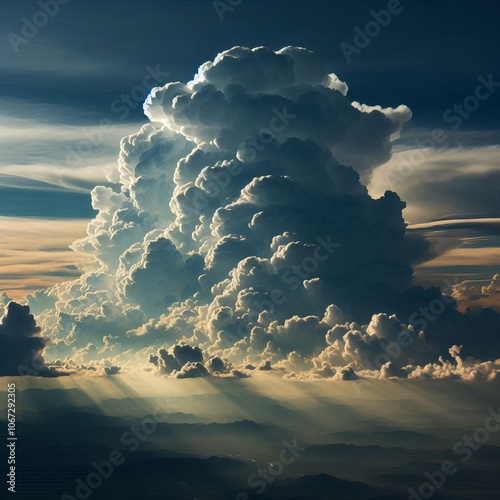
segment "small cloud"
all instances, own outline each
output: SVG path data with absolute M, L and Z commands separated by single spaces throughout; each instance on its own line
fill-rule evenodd
M 209 376 L 209 373 L 205 367 L 201 363 L 197 362 L 196 363 L 192 362 L 187 362 L 182 368 L 176 375 L 176 378 L 182 379 L 191 378 L 197 378 Z
M 105 367 L 104 370 L 106 375 L 110 376 L 115 375 L 119 373 L 121 369 L 121 367 L 117 366 L 113 366 L 109 367 Z
M 271 371 L 272 369 L 271 363 L 270 361 L 266 361 L 264 365 L 259 366 L 259 370 L 266 371 Z

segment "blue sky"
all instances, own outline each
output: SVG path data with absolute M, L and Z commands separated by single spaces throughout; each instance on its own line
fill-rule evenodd
M 370 11 L 386 8 L 387 2 L 315 1 L 279 0 L 271 2 L 246 0 L 224 12 L 222 22 L 212 1 L 150 1 L 139 4 L 132 1 L 69 1 L 26 43 L 13 43 L 12 33 L 21 36 L 25 18 L 31 20 L 41 8 L 36 1 L 5 1 L 1 18 L 0 101 L 1 156 L 0 161 L 0 217 L 89 220 L 94 214 L 89 194 L 94 184 L 109 185 L 104 172 L 116 162 L 120 139 L 146 122 L 141 105 L 152 86 L 170 81 L 188 81 L 202 62 L 213 59 L 218 52 L 238 44 L 251 47 L 264 45 L 276 50 L 287 45 L 303 46 L 317 53 L 341 79 L 348 82 L 351 99 L 372 105 L 391 106 L 406 104 L 414 114 L 395 147 L 395 152 L 413 150 L 417 141 L 425 141 L 436 127 L 447 131 L 447 140 L 410 178 L 391 186 L 387 181 L 388 164 L 374 174 L 369 191 L 379 196 L 387 189 L 394 189 L 409 203 L 404 215 L 409 223 L 421 223 L 444 217 L 499 217 L 497 149 L 500 139 L 497 117 L 500 93 L 494 93 L 455 130 L 442 118 L 447 110 L 474 92 L 479 76 L 499 75 L 497 26 L 500 7 L 496 1 L 401 1 L 402 11 L 349 62 L 345 59 L 341 43 L 353 44 L 356 26 L 363 29 L 372 18 Z M 93 146 L 76 157 L 74 151 L 91 137 Z M 478 274 L 478 262 L 472 277 L 486 279 L 491 269 Z M 136 89 L 134 99 L 124 106 L 122 98 Z M 155 70 L 156 81 L 150 78 L 144 83 L 149 68 Z M 102 120 L 110 120 L 112 130 L 101 128 Z M 467 167 L 470 172 L 458 176 Z

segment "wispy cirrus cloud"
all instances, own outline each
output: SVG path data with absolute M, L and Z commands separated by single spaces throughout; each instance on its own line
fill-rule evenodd
M 418 148 L 413 145 L 401 145 L 387 163 L 375 169 L 369 184 L 369 191 L 375 196 L 380 196 L 388 189 L 395 190 L 407 204 L 404 217 L 413 224 L 430 221 L 456 214 L 476 215 L 480 218 L 489 213 L 494 217 L 500 215 L 500 200 L 497 187 L 500 181 L 500 146 L 496 145 L 442 148 Z
M 23 300 L 26 294 L 39 288 L 52 286 L 62 281 L 78 277 L 81 273 L 79 267 L 92 263 L 93 259 L 70 250 L 69 245 L 76 239 L 84 235 L 86 231 L 87 221 L 70 219 L 66 220 L 12 217 L 0 217 L 0 229 L 2 236 L 0 240 L 0 290 L 5 291 L 12 299 Z

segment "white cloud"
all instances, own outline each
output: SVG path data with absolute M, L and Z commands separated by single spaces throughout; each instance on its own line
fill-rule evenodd
M 213 365 L 223 361 L 226 376 L 242 374 L 246 365 L 288 376 L 353 380 L 359 377 L 391 377 L 414 372 L 448 354 L 450 346 L 462 344 L 464 356 L 496 356 L 500 345 L 490 346 L 491 333 L 500 323 L 499 316 L 483 323 L 481 316 L 463 316 L 447 301 L 439 317 L 420 329 L 411 318 L 422 308 L 443 300 L 439 290 L 413 287 L 411 263 L 424 260 L 429 251 L 424 239 L 415 234 L 408 240 L 401 199 L 392 191 L 373 199 L 359 179 L 374 173 L 375 186 L 380 179 L 379 166 L 391 158 L 393 139 L 411 114 L 407 107 L 385 108 L 355 104 L 333 87 L 331 73 L 315 55 L 303 49 L 288 47 L 280 51 L 235 47 L 201 66 L 194 81 L 155 88 L 145 104 L 146 115 L 154 122 L 122 140 L 118 165 L 108 173 L 108 179 L 120 184 L 120 189 L 98 186 L 92 192 L 92 205 L 100 212 L 89 225 L 87 236 L 75 242 L 73 248 L 97 259 L 95 266 L 78 279 L 36 296 L 41 323 L 61 351 L 79 365 L 92 359 L 106 366 L 128 367 L 147 358 L 161 373 L 184 377 L 205 376 L 219 371 Z

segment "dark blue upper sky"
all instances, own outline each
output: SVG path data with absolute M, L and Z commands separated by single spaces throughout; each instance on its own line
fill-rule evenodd
M 403 102 L 413 109 L 415 125 L 432 124 L 450 104 L 468 95 L 478 75 L 493 73 L 498 69 L 500 4 L 494 0 L 471 1 L 457 0 L 450 1 L 402 0 L 403 11 L 359 54 L 353 55 L 351 64 L 347 64 L 340 48 L 341 42 L 352 43 L 356 26 L 363 28 L 371 18 L 370 11 L 386 8 L 388 1 L 348 0 L 244 0 L 220 21 L 212 0 L 147 0 L 142 2 L 127 0 L 73 0 L 60 7 L 60 12 L 27 44 L 19 44 L 19 53 L 15 54 L 6 36 L 9 32 L 21 35 L 24 15 L 30 20 L 40 8 L 35 0 L 4 0 L 0 25 L 2 35 L 1 98 L 26 100 L 79 109 L 78 114 L 65 115 L 55 109 L 49 120 L 85 121 L 109 114 L 110 102 L 142 81 L 145 67 L 159 64 L 162 70 L 169 73 L 169 80 L 189 80 L 201 62 L 212 59 L 219 52 L 235 45 L 256 46 L 265 45 L 276 50 L 287 45 L 305 46 L 331 62 L 332 70 L 349 83 L 352 97 L 367 103 L 391 105 Z M 486 127 L 495 125 L 496 114 L 490 106 L 479 111 L 468 124 L 470 128 Z M 142 119 L 139 106 L 130 118 Z

